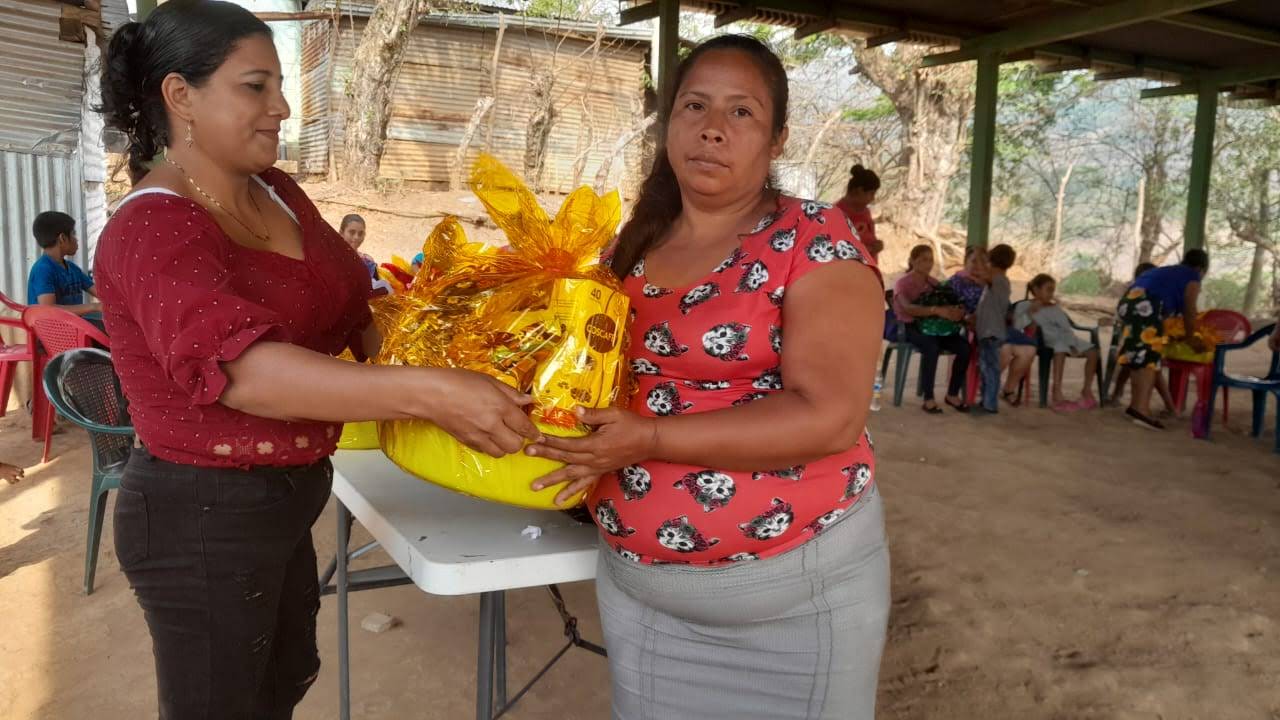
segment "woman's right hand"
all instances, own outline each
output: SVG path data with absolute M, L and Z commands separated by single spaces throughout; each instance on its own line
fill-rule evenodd
M 963 308 L 953 306 L 951 307 L 944 307 L 938 308 L 938 316 L 952 321 L 959 322 L 963 320 L 965 312 Z
M 420 390 L 408 392 L 411 403 L 410 414 L 432 422 L 472 449 L 498 458 L 520 451 L 527 441 L 538 442 L 543 436 L 522 408 L 532 402 L 531 396 L 520 393 L 490 376 L 463 369 L 424 369 L 417 373 L 421 380 Z

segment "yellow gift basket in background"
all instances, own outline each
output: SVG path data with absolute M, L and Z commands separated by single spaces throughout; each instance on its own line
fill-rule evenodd
M 581 436 L 587 432 L 574 413 L 575 406 L 600 407 L 611 405 L 624 385 L 626 334 L 630 303 L 613 273 L 599 262 L 601 250 L 612 238 L 620 218 L 620 202 L 616 191 L 601 198 L 586 186 L 569 195 L 553 220 L 519 179 L 492 157 L 482 155 L 472 172 L 471 187 L 509 241 L 509 248 L 499 250 L 468 242 L 458 220 L 446 217 L 424 243 L 425 262 L 406 293 L 388 298 L 379 308 L 379 321 L 386 335 L 378 363 L 459 368 L 485 373 L 534 398 L 530 416 L 543 433 L 561 436 Z M 530 482 L 561 467 L 560 463 L 519 453 L 496 459 L 468 448 L 428 421 L 379 422 L 379 439 L 383 450 L 398 466 L 423 479 L 476 497 L 530 508 L 553 509 L 558 487 L 532 492 Z

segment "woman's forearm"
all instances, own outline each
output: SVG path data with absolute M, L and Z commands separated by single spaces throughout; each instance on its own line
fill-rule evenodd
M 865 392 L 851 398 L 823 398 L 821 402 L 794 391 L 782 391 L 743 406 L 710 412 L 658 418 L 655 459 L 673 463 L 738 471 L 784 468 L 817 460 L 852 448 L 862 436 L 868 414 L 871 388 L 869 383 Z
M 936 315 L 938 308 L 931 306 L 924 306 L 907 303 L 902 305 L 902 309 L 910 316 L 924 318 Z
M 235 360 L 221 365 L 230 381 L 219 400 L 223 405 L 249 414 L 273 419 L 336 422 L 408 418 L 416 415 L 411 411 L 424 401 L 409 389 L 406 371 L 419 374 L 432 372 L 424 369 L 359 364 L 338 359 L 287 343 L 257 342 Z

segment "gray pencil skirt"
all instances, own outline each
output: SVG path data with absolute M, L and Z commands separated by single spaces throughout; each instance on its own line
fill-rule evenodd
M 880 495 L 874 487 L 834 525 L 802 546 L 776 557 L 719 567 L 699 568 L 676 565 L 642 565 L 623 559 L 602 542 L 596 583 L 599 609 L 609 657 L 613 720 L 873 720 L 876 688 L 889 611 L 889 560 Z

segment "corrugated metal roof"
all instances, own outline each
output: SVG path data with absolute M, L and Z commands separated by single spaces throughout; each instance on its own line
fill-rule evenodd
M 84 45 L 59 40 L 60 4 L 46 0 L 0 0 L 0 149 L 59 154 L 68 154 L 76 147 L 83 77 Z
M 78 157 L 39 155 L 0 151 L 0 292 L 25 303 L 28 271 L 41 252 L 30 231 L 36 215 L 47 210 L 60 210 L 76 218 L 80 236 L 85 237 L 85 212 L 80 163 Z M 76 262 L 87 270 L 90 266 L 87 243 L 82 243 Z

